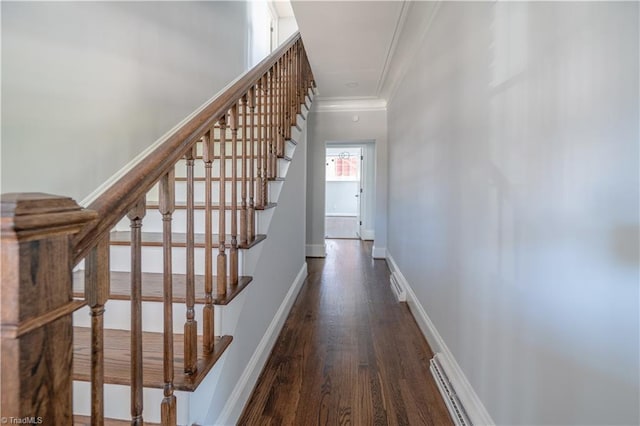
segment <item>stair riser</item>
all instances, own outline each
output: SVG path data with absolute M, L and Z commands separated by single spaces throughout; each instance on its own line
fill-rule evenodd
M 115 329 L 130 330 L 131 306 L 129 300 L 109 300 L 105 306 L 104 321 L 104 327 L 108 329 Z M 164 316 L 163 305 L 161 302 L 142 302 L 142 327 L 144 332 L 163 332 L 163 320 Z M 183 303 L 173 303 L 173 325 L 174 333 L 183 334 L 186 315 L 186 305 Z M 89 313 L 89 308 L 86 307 L 79 310 L 74 313 L 73 322 L 74 326 L 87 327 L 91 327 L 91 319 Z M 218 305 L 213 307 L 216 312 L 214 326 L 215 334 L 220 336 L 221 332 L 220 316 L 225 307 Z M 202 335 L 202 329 L 203 323 L 202 316 L 203 304 L 196 304 L 195 309 L 198 331 L 198 335 Z
M 163 273 L 163 247 L 145 246 L 142 249 L 142 272 Z M 112 271 L 119 271 L 126 272 L 130 271 L 130 264 L 131 250 L 130 246 L 122 246 L 112 245 L 110 249 L 110 263 Z M 172 267 L 173 273 L 180 274 L 186 274 L 186 249 L 182 247 L 172 247 Z M 204 275 L 204 248 L 196 248 L 194 255 L 194 268 L 196 275 Z M 217 274 L 217 261 L 218 249 L 214 248 L 212 253 L 213 259 L 212 265 L 213 275 Z M 243 250 L 238 250 L 239 275 L 243 275 Z M 227 250 L 227 269 L 229 272 L 229 250 Z
M 196 159 L 194 162 L 194 177 L 205 177 L 205 162 L 201 159 Z M 179 160 L 175 167 L 175 177 L 185 178 L 187 175 L 187 171 L 186 160 Z M 226 168 L 225 175 L 229 180 L 232 175 L 232 171 L 233 159 L 225 159 L 225 166 Z M 220 161 L 216 158 L 212 164 L 212 176 L 217 177 L 220 175 Z M 237 171 L 236 173 L 238 177 L 242 177 L 242 159 L 239 155 L 236 163 L 237 167 Z M 289 161 L 283 158 L 277 158 L 278 166 L 278 171 Z M 254 162 L 254 176 L 257 176 L 258 167 L 256 158 Z M 247 163 L 247 177 L 250 173 L 250 165 Z M 285 152 L 288 156 L 290 153 Z
M 143 222 L 143 232 L 162 232 L 163 228 L 162 215 L 156 210 L 148 210 Z M 186 223 L 187 211 L 184 209 L 180 209 L 173 212 L 172 231 L 179 233 L 186 233 Z M 197 208 L 194 212 L 194 227 L 201 234 L 205 228 L 205 211 Z M 228 209 L 225 213 L 225 234 L 231 234 L 231 222 L 232 212 Z M 218 233 L 219 210 L 212 210 L 212 221 L 213 229 Z M 239 207 L 237 212 L 238 234 L 238 240 L 239 236 L 240 217 L 241 212 Z M 255 215 L 262 214 L 258 210 Z
M 177 203 L 182 203 L 186 202 L 187 194 L 187 183 L 183 181 L 179 181 L 175 183 L 175 199 Z M 194 184 L 194 198 L 195 202 L 205 202 L 205 182 L 201 181 L 196 181 Z M 219 186 L 217 181 L 212 184 L 212 201 L 217 204 L 219 200 Z M 154 202 L 158 202 L 158 193 L 157 188 L 153 188 L 147 195 L 147 201 Z M 231 191 L 232 183 L 227 180 L 225 195 L 226 203 L 230 205 L 231 201 Z M 271 191 L 277 186 L 279 187 L 279 181 L 269 181 L 269 191 Z M 241 184 L 239 181 L 237 185 L 238 205 L 240 205 L 241 199 Z M 272 192 L 270 192 L 269 200 L 275 200 Z M 287 166 L 283 167 L 286 171 Z
M 130 420 L 130 387 L 121 385 L 105 384 L 104 389 L 104 412 L 106 418 Z M 161 418 L 160 405 L 157 401 L 162 401 L 163 397 L 163 389 L 157 389 L 145 388 L 143 392 L 143 417 L 145 422 L 156 423 L 161 423 Z M 91 407 L 91 396 L 90 383 L 85 382 L 73 381 L 73 402 L 74 414 L 83 415 L 90 415 Z M 174 391 L 177 399 L 177 424 L 183 425 L 189 424 L 190 392 Z

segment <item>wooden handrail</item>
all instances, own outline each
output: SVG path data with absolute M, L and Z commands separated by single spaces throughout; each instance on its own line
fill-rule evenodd
M 300 35 L 297 31 L 288 40 L 216 98 L 212 99 L 201 111 L 173 133 L 159 146 L 134 168 L 123 176 L 87 207 L 98 213 L 99 220 L 93 222 L 84 227 L 73 240 L 73 264 L 80 262 L 105 234 L 109 232 L 128 211 L 134 206 L 137 201 L 151 189 L 168 170 L 174 166 L 185 154 L 213 125 L 223 115 L 275 64 L 279 61 L 280 57 L 300 39 Z

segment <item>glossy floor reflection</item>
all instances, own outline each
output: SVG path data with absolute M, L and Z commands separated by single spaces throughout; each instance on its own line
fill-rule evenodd
M 323 259 L 308 258 L 309 275 L 295 303 L 238 424 L 249 425 L 279 424 L 286 425 L 384 425 L 388 424 L 411 425 L 451 425 L 448 413 L 429 371 L 429 363 L 432 353 L 405 304 L 396 303 L 389 286 L 389 272 L 384 260 L 371 260 L 371 243 L 354 240 L 327 240 L 327 257 Z

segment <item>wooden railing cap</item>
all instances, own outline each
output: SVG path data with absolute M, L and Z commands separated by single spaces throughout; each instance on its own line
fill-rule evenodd
M 69 232 L 74 232 L 79 227 L 98 218 L 96 212 L 82 208 L 72 199 L 68 197 L 42 193 L 10 193 L 1 195 L 0 212 L 2 220 L 2 233 L 11 232 L 19 233 L 41 231 L 61 227 L 69 228 Z

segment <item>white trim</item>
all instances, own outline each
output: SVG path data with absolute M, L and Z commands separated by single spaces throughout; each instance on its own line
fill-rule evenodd
M 385 247 L 377 247 L 374 245 L 372 249 L 372 258 L 377 259 L 385 259 L 387 256 Z
M 215 424 L 218 425 L 235 425 L 243 410 L 250 396 L 283 326 L 286 319 L 307 275 L 307 263 L 304 262 L 299 272 L 268 327 L 224 406 Z
M 306 257 L 318 257 L 322 258 L 326 257 L 326 248 L 324 243 L 322 244 L 307 244 L 306 247 Z
M 374 97 L 370 98 L 325 98 L 317 97 L 313 109 L 314 112 L 331 112 L 354 111 L 385 111 L 387 106 L 386 100 Z
M 455 392 L 472 424 L 475 426 L 490 426 L 495 424 L 478 396 L 466 377 L 463 371 L 416 296 L 409 282 L 405 280 L 404 284 L 408 305 L 411 312 L 434 353 L 439 353 L 438 359 L 444 370 Z M 388 254 L 387 258 L 394 272 L 400 276 L 404 277 L 398 268 L 391 254 Z

